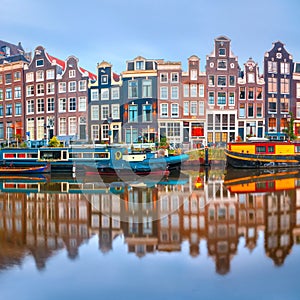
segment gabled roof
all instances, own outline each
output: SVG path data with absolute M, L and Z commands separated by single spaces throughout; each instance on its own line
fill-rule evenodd
M 24 54 L 24 50 L 20 42 L 16 45 L 11 43 L 5 42 L 7 41 L 0 40 L 0 52 L 2 49 L 3 54 L 1 55 L 5 55 L 5 53 L 3 51 L 3 47 L 9 47 L 10 49 L 10 56 L 14 55 L 23 54 Z

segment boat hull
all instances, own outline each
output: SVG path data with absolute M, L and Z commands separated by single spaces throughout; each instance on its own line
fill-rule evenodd
M 297 154 L 293 155 L 268 155 L 260 154 L 262 155 L 254 154 L 240 153 L 232 151 L 226 150 L 225 149 L 225 153 L 227 161 L 227 165 L 231 166 L 235 168 L 247 168 L 251 169 L 268 168 L 294 168 L 300 166 L 300 155 Z
M 25 167 L 4 166 L 0 166 L 0 175 L 5 174 L 34 174 L 47 173 L 51 171 L 50 165 L 42 165 L 44 166 Z

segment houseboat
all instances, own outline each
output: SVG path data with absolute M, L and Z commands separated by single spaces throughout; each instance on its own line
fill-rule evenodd
M 70 147 L 63 147 L 55 148 L 51 147 L 31 148 L 4 148 L 0 150 L 0 166 L 6 166 L 21 167 L 44 166 L 47 164 L 51 164 L 51 172 L 86 172 L 89 170 L 95 170 L 106 174 L 119 172 L 131 174 L 133 172 L 140 174 L 157 173 L 161 174 L 165 172 L 176 171 L 180 170 L 181 164 L 189 158 L 188 154 L 172 155 L 166 155 L 159 150 L 154 152 L 145 150 L 136 152 L 131 151 L 130 148 L 123 145 L 105 145 L 101 146 L 85 145 L 73 145 Z
M 232 142 L 227 144 L 227 148 L 225 151 L 227 165 L 231 166 L 235 168 L 284 168 L 291 167 L 295 168 L 300 166 L 300 142 L 280 141 L 271 141 L 267 139 L 257 139 L 253 140 L 249 140 L 246 142 Z

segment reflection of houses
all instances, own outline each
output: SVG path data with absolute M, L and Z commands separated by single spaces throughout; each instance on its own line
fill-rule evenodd
M 128 188 L 128 192 L 124 196 L 124 212 L 122 215 L 122 227 L 125 237 L 125 241 L 128 245 L 128 251 L 134 253 L 138 256 L 141 257 L 156 250 L 158 241 L 157 237 L 158 233 L 157 222 L 157 211 L 158 207 L 157 194 L 157 188 L 155 187 L 129 185 Z
M 266 201 L 265 214 L 265 247 L 266 255 L 272 259 L 276 265 L 282 265 L 285 259 L 290 252 L 293 245 L 293 237 L 295 202 L 295 190 L 289 191 L 284 191 L 272 193 L 267 195 L 265 201 Z

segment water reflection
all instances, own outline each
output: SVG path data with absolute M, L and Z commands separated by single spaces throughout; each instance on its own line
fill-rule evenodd
M 44 269 L 48 259 L 57 254 L 59 250 L 66 249 L 70 259 L 77 259 L 80 246 L 97 234 L 98 246 L 102 253 L 113 251 L 113 242 L 116 237 L 123 236 L 129 252 L 141 258 L 151 253 L 181 251 L 182 243 L 187 240 L 189 247 L 189 256 L 194 257 L 201 255 L 199 248 L 201 240 L 205 240 L 210 258 L 214 260 L 217 274 L 228 274 L 232 258 L 236 255 L 240 237 L 244 237 L 246 247 L 251 251 L 257 247 L 259 231 L 264 231 L 264 252 L 278 266 L 282 265 L 289 254 L 294 244 L 300 242 L 300 200 L 299 194 L 300 179 L 298 170 L 284 170 L 276 173 L 227 170 L 217 168 L 182 172 L 179 178 L 163 178 L 158 181 L 150 178 L 125 183 L 111 179 L 106 181 L 91 177 L 74 178 L 62 177 L 24 177 L 20 176 L 0 178 L 0 270 L 23 264 L 25 256 L 31 255 L 34 259 L 38 270 Z

